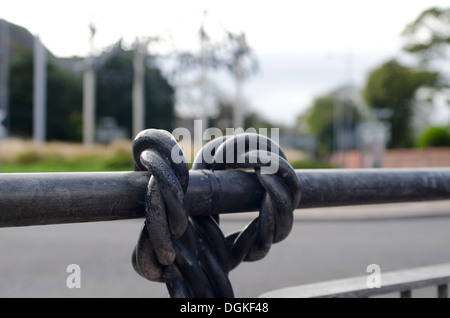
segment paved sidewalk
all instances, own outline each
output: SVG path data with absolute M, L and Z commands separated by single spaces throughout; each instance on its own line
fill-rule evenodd
M 295 218 L 302 220 L 361 220 L 386 218 L 390 219 L 426 217 L 446 216 L 450 216 L 450 200 L 444 201 L 433 201 L 415 202 L 401 203 L 385 204 L 369 205 L 351 206 L 324 208 L 299 209 L 295 211 Z
M 306 221 L 335 221 L 368 220 L 391 219 L 416 218 L 427 217 L 450 216 L 450 199 L 448 200 L 399 203 L 367 205 L 345 206 L 336 207 L 314 208 L 297 209 L 294 213 L 295 220 Z M 250 212 L 246 213 L 241 213 L 221 215 L 221 218 L 228 219 L 250 219 L 256 216 L 258 212 Z
M 449 214 L 450 201 L 366 206 L 295 210 L 296 221 L 290 234 L 285 240 L 273 245 L 265 258 L 256 262 L 244 262 L 229 273 L 236 297 L 255 297 L 271 290 L 293 286 L 364 275 L 369 264 L 379 264 L 383 272 L 450 262 L 450 230 L 450 217 L 425 217 Z M 131 256 L 144 220 L 131 220 L 7 228 L 0 229 L 0 297 L 167 297 L 167 290 L 164 284 L 148 281 L 137 275 L 131 264 Z M 225 234 L 242 229 L 254 215 L 224 215 L 220 226 Z M 68 264 L 78 264 L 81 269 L 81 288 L 67 288 Z M 363 218 L 374 218 L 368 221 L 357 221 Z M 382 216 L 396 219 L 385 221 Z

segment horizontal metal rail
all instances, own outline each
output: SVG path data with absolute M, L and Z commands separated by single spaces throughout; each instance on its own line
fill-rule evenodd
M 91 172 L 87 173 L 0 173 L 0 227 L 99 221 L 139 218 L 144 216 L 144 195 L 150 175 L 148 172 Z M 302 198 L 298 208 L 337 206 L 401 202 L 407 201 L 450 200 L 450 168 L 435 168 L 431 169 L 362 169 L 354 170 L 338 169 L 316 170 L 295 170 L 300 181 Z M 190 215 L 209 215 L 223 213 L 232 213 L 258 210 L 259 206 L 264 194 L 264 190 L 258 181 L 254 172 L 246 171 L 191 171 L 186 199 L 187 198 Z
M 368 282 L 368 276 L 359 276 L 350 278 L 290 287 L 264 293 L 259 297 L 266 298 L 352 298 L 371 297 L 393 293 L 399 293 L 400 298 L 411 298 L 413 294 L 413 290 L 432 286 L 436 286 L 436 296 L 439 298 L 448 298 L 448 283 L 450 283 L 450 263 L 389 272 L 384 273 L 380 273 L 380 282 L 379 286 L 371 286 Z

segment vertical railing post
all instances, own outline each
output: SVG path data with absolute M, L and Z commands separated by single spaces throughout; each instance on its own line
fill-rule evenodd
M 438 298 L 448 298 L 448 285 L 446 284 L 440 284 L 442 285 L 438 285 L 438 290 L 437 288 L 438 294 Z
M 412 298 L 412 291 L 410 290 L 404 290 L 406 291 L 401 291 L 400 294 L 400 298 Z

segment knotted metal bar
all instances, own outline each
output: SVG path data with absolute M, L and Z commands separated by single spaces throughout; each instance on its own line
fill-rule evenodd
M 86 173 L 0 173 L 0 227 L 116 220 L 144 217 L 144 196 L 150 175 L 148 172 L 90 172 Z M 369 169 L 347 170 L 332 169 L 322 170 L 296 170 L 296 174 L 302 185 L 302 200 L 297 208 L 337 206 L 399 202 L 406 201 L 450 200 L 450 168 L 431 168 L 429 169 Z M 232 213 L 258 210 L 264 191 L 258 182 L 254 172 L 238 171 L 214 171 L 190 170 L 189 175 L 190 180 L 186 195 L 190 215 L 204 215 L 224 213 Z
M 258 181 L 265 190 L 265 195 L 261 202 L 258 216 L 243 229 L 232 234 L 225 236 L 220 227 L 219 215 L 199 216 L 189 215 L 186 195 L 189 179 L 189 171 L 183 152 L 174 137 L 166 131 L 154 129 L 147 129 L 136 136 L 133 143 L 133 154 L 136 171 L 149 170 L 151 174 L 145 197 L 145 220 L 132 256 L 133 267 L 140 276 L 152 281 L 165 282 L 171 297 L 212 297 L 229 298 L 235 296 L 228 276 L 229 272 L 243 261 L 255 261 L 264 257 L 268 252 L 272 244 L 282 241 L 290 232 L 293 224 L 293 212 L 300 202 L 301 196 L 301 187 L 295 171 L 287 161 L 285 155 L 276 143 L 264 136 L 252 133 L 216 138 L 205 145 L 196 156 L 192 168 L 207 173 L 217 170 L 240 169 L 254 169 Z

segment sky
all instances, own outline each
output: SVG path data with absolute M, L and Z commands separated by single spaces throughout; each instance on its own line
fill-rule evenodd
M 407 24 L 411 22 L 424 10 L 434 6 L 447 7 L 449 2 L 441 0 L 348 0 L 244 1 L 229 0 L 225 1 L 175 0 L 154 1 L 150 0 L 105 1 L 97 0 L 58 0 L 0 0 L 0 18 L 27 28 L 31 33 L 38 35 L 45 46 L 56 56 L 63 57 L 76 55 L 85 56 L 89 51 L 89 23 L 94 22 L 97 30 L 94 40 L 94 49 L 99 51 L 122 38 L 125 44 L 130 44 L 138 37 L 158 35 L 170 40 L 149 47 L 151 52 L 162 53 L 173 48 L 199 51 L 198 30 L 202 21 L 206 21 L 212 33 L 223 28 L 235 32 L 243 31 L 259 62 L 259 72 L 244 83 L 243 94 L 250 108 L 270 120 L 284 124 L 293 124 L 297 115 L 306 109 L 315 97 L 349 82 L 362 88 L 368 72 L 388 59 L 401 55 L 402 40 L 400 34 Z M 233 95 L 233 86 L 229 84 L 223 87 Z

